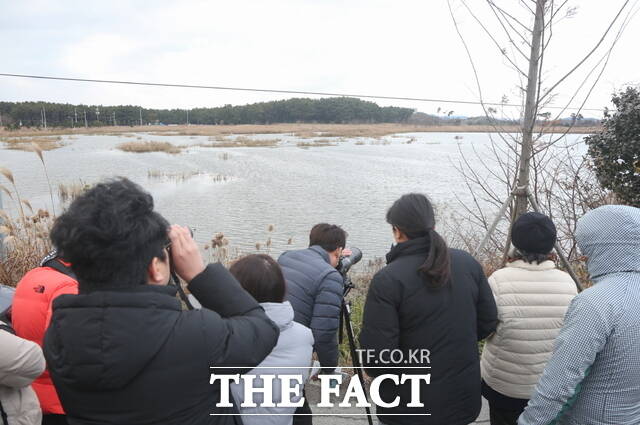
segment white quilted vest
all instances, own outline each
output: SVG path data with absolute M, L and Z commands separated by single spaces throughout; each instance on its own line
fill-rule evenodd
M 551 261 L 533 264 L 518 260 L 497 271 L 488 279 L 497 304 L 499 321 L 496 332 L 487 339 L 481 358 L 482 377 L 487 384 L 496 391 L 512 398 L 529 399 L 553 351 L 554 342 L 563 324 L 564 316 L 570 302 L 577 293 L 576 285 L 568 274 L 555 268 L 555 264 Z

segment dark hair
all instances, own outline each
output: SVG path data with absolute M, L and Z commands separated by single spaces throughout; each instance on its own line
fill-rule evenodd
M 334 251 L 338 248 L 344 248 L 346 244 L 347 233 L 340 227 L 336 225 L 332 225 L 325 223 L 319 223 L 312 227 L 309 237 L 309 246 L 318 245 L 328 252 Z
M 117 178 L 98 184 L 75 199 L 64 213 L 56 219 L 50 234 L 51 240 L 62 256 L 69 262 L 78 279 L 81 293 L 110 288 L 128 287 L 147 284 L 147 268 L 155 256 L 165 262 L 166 258 L 164 247 L 168 240 L 169 223 L 159 214 L 153 210 L 153 197 L 136 184 L 125 178 Z
M 515 260 L 522 260 L 528 263 L 533 264 L 539 264 L 544 262 L 553 258 L 552 254 L 531 253 L 520 250 L 514 247 L 513 251 L 511 252 L 510 259 Z
M 286 286 L 284 277 L 279 264 L 268 255 L 262 254 L 252 254 L 241 258 L 232 264 L 230 271 L 236 278 L 240 282 L 241 286 L 259 302 L 271 302 L 280 303 L 284 301 L 285 291 Z
M 445 241 L 435 230 L 435 214 L 432 204 L 424 194 L 411 193 L 404 195 L 393 203 L 387 212 L 386 217 L 387 222 L 402 232 L 410 239 L 422 237 L 428 237 L 430 241 L 429 251 L 426 260 L 420 267 L 418 271 L 428 285 L 433 288 L 439 288 L 445 286 L 449 281 L 451 276 L 449 251 Z

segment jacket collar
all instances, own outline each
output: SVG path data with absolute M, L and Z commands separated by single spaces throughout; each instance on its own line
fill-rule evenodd
M 430 246 L 430 236 L 423 236 L 406 241 L 393 246 L 386 256 L 387 264 L 388 264 L 400 257 L 405 256 L 421 254 L 425 254 L 429 252 Z
M 176 297 L 177 289 L 174 285 L 139 285 L 139 286 L 119 288 L 110 288 L 73 295 L 57 297 L 54 301 L 54 307 L 60 308 L 71 307 L 103 307 L 112 306 L 140 308 L 144 308 L 150 305 L 154 305 L 171 309 L 180 308 L 180 303 Z
M 308 248 L 311 250 L 319 254 L 323 259 L 323 260 L 329 264 L 330 264 L 330 261 L 329 254 L 325 249 L 318 245 L 314 245 Z
M 531 271 L 541 271 L 554 269 L 556 267 L 554 262 L 550 260 L 545 261 L 541 263 L 529 263 L 523 260 L 517 260 L 506 264 L 506 267 L 518 268 Z

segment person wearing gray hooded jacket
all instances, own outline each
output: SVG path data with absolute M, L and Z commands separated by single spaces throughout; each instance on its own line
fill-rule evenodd
M 563 424 L 568 425 L 640 425 L 640 209 L 627 206 L 603 206 L 588 213 L 578 221 L 576 233 L 577 242 L 583 254 L 588 258 L 586 266 L 595 285 L 577 295 L 570 304 L 563 327 L 555 343 L 554 352 L 527 407 L 518 420 L 519 425 Z
M 254 376 L 253 388 L 262 388 L 266 386 L 262 376 L 269 377 L 287 375 L 292 375 L 303 378 L 301 382 L 290 381 L 290 385 L 284 384 L 277 378 L 273 380 L 271 385 L 273 406 L 265 406 L 262 394 L 254 395 L 250 401 L 245 396 L 245 382 L 232 383 L 230 387 L 234 399 L 239 407 L 244 425 L 292 425 L 296 408 L 290 406 L 301 401 L 303 384 L 309 378 L 314 339 L 310 329 L 294 321 L 294 312 L 290 303 L 284 300 L 286 284 L 280 267 L 269 255 L 247 255 L 238 260 L 230 267 L 230 271 L 238 280 L 244 289 L 256 299 L 264 309 L 268 317 L 279 327 L 280 333 L 277 343 L 270 354 L 255 368 L 245 375 Z M 283 384 L 286 390 L 297 386 L 295 394 L 290 394 L 288 400 L 283 394 Z M 254 403 L 255 407 L 243 406 L 242 403 Z

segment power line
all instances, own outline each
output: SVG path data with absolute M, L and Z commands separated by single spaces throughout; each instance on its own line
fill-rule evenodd
M 11 77 L 35 79 L 78 82 L 133 85 L 145 86 L 183 88 L 237 91 L 270 93 L 343 97 L 395 100 L 436 103 L 463 104 L 508 107 L 521 107 L 522 105 L 506 103 L 488 102 L 483 102 L 467 100 L 438 99 L 432 98 L 420 98 L 393 96 L 339 93 L 289 90 L 236 87 L 166 83 L 143 82 L 139 81 L 109 80 L 83 78 L 61 77 L 36 75 L 0 73 L 1 77 Z M 602 112 L 605 109 L 553 106 L 547 106 L 544 108 L 553 109 L 564 109 Z

